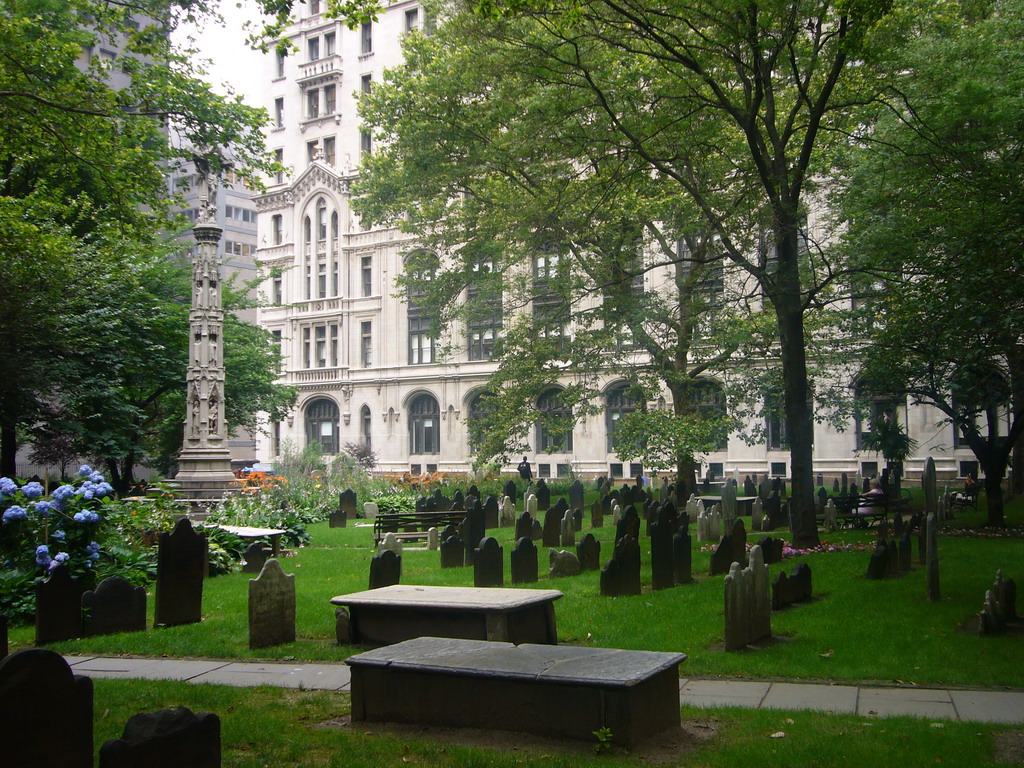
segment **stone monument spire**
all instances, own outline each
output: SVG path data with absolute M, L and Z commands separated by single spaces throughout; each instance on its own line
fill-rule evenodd
M 216 182 L 208 161 L 197 156 L 194 161 L 199 181 L 199 211 L 192 231 L 197 244 L 193 264 L 193 282 L 190 315 L 190 351 L 186 377 L 187 407 L 183 447 L 178 459 L 179 471 L 175 478 L 181 485 L 183 492 L 192 498 L 218 498 L 234 478 L 231 467 L 225 420 L 224 390 L 225 374 L 223 358 L 223 311 L 221 303 L 220 265 L 216 248 L 223 232 L 216 222 Z

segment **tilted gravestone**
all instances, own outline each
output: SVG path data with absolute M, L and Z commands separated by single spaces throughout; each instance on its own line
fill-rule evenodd
M 243 554 L 243 572 L 257 574 L 261 572 L 263 567 L 269 556 L 269 552 L 261 542 L 252 542 L 246 549 Z
M 600 499 L 594 501 L 591 507 L 591 528 L 599 528 L 604 526 L 604 513 L 602 503 Z
M 467 515 L 466 521 L 468 532 L 468 536 L 466 540 L 466 565 L 472 565 L 473 551 L 487 535 L 485 514 L 482 505 L 477 501 L 472 506 Z
M 217 715 L 207 712 L 196 714 L 184 706 L 155 712 L 135 715 L 127 721 L 120 739 L 107 740 L 100 749 L 99 768 L 221 768 L 221 754 L 220 720 Z
M 600 543 L 592 533 L 586 533 L 576 546 L 576 553 L 579 560 L 582 570 L 600 570 Z
M 784 542 L 782 539 L 778 539 L 771 537 L 763 537 L 756 543 L 761 547 L 765 563 L 769 565 L 781 562 L 783 557 Z
M 673 532 L 668 521 L 658 518 L 650 525 L 651 535 L 651 571 L 652 575 L 651 588 L 657 590 L 670 588 L 675 585 L 675 578 L 673 558 Z
M 577 479 L 572 484 L 569 489 L 569 506 L 574 510 L 583 508 L 585 503 L 584 499 L 585 495 L 584 488 L 581 482 Z
M 348 488 L 339 494 L 339 508 L 344 511 L 348 519 L 355 519 L 357 515 L 357 498 L 356 493 L 352 488 Z
M 383 587 L 392 586 L 400 583 L 402 557 L 391 549 L 382 549 L 370 560 L 369 577 L 369 589 L 378 589 Z
M 629 534 L 616 541 L 612 557 L 601 572 L 600 583 L 601 595 L 611 597 L 637 595 L 641 593 L 640 568 L 640 548 L 635 538 Z
M 561 528 L 562 518 L 557 510 L 553 509 L 548 509 L 545 513 L 543 527 L 543 546 L 550 547 L 559 547 L 561 538 Z
M 513 503 L 516 503 L 518 496 L 518 491 L 515 482 L 512 480 L 508 480 L 505 484 L 503 490 L 503 495 L 509 497 Z
M 74 675 L 66 661 L 57 653 L 44 649 L 31 648 L 17 651 L 0 661 L 0 763 L 6 766 L 41 768 L 93 768 L 93 686 L 91 678 Z
M 104 579 L 97 587 L 95 591 L 87 590 L 81 595 L 81 606 L 83 610 L 83 632 L 86 637 L 124 632 L 146 631 L 146 589 L 141 586 L 136 587 L 124 578 L 115 576 Z
M 511 584 L 532 583 L 538 581 L 538 556 L 537 549 L 530 537 L 519 537 L 510 555 L 511 579 Z
M 172 532 L 160 534 L 157 562 L 157 577 L 155 591 L 155 609 L 154 624 L 168 626 L 200 622 L 202 617 L 202 590 L 207 558 L 207 540 L 204 532 L 196 532 L 187 519 L 181 518 Z
M 535 494 L 537 501 L 538 510 L 543 511 L 550 509 L 551 499 L 550 490 L 545 480 L 540 477 L 535 487 Z
M 578 576 L 581 572 L 581 565 L 579 560 L 574 553 L 566 550 L 549 549 L 549 577 L 552 578 Z
M 36 585 L 35 644 L 40 645 L 82 637 L 82 598 L 86 585 L 73 578 L 66 565 L 59 565 L 51 570 L 46 580 Z
M 677 585 L 692 582 L 692 539 L 685 524 L 679 527 L 673 538 L 673 558 L 674 580 Z
M 267 560 L 257 578 L 250 580 L 248 586 L 249 648 L 256 649 L 294 642 L 296 637 L 296 597 L 295 576 L 284 572 L 277 558 Z M 371 589 L 373 580 L 371 564 Z
M 514 535 L 515 540 L 525 537 L 528 538 L 532 538 L 533 519 L 528 512 L 523 512 L 521 516 L 517 519 Z
M 455 534 L 442 539 L 439 546 L 441 562 L 441 568 L 450 568 L 461 567 L 465 565 L 465 545 L 462 538 Z
M 563 516 L 560 528 L 560 547 L 575 547 L 575 525 L 573 516 L 571 511 L 566 511 Z
M 493 496 L 488 496 L 485 500 L 483 506 L 485 528 L 494 528 L 499 527 L 499 504 L 497 499 Z
M 494 537 L 489 536 L 484 538 L 474 552 L 474 587 L 503 587 L 503 549 Z
M 771 635 L 770 618 L 770 602 L 768 568 L 764 563 L 760 548 L 755 545 L 750 552 L 750 563 L 745 569 L 737 562 L 731 564 L 729 572 L 724 581 L 725 603 L 725 650 L 732 651 L 743 649 L 748 645 Z
M 937 522 L 935 514 L 928 514 L 926 522 L 926 596 L 929 601 L 940 601 L 939 575 L 939 561 L 937 539 Z

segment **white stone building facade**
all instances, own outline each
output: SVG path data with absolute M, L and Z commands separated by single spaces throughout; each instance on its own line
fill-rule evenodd
M 379 470 L 467 472 L 473 464 L 467 422 L 495 364 L 487 359 L 490 339 L 485 332 L 472 338 L 463 329 L 453 331 L 456 355 L 442 362 L 426 332 L 428 324 L 394 282 L 415 242 L 393 229 L 363 227 L 351 208 L 351 189 L 362 153 L 372 150 L 372 138 L 361 130 L 356 108 L 358 95 L 380 80 L 385 69 L 400 64 L 402 35 L 429 22 L 415 0 L 391 4 L 376 21 L 354 31 L 322 15 L 323 3 L 308 0 L 288 32 L 295 53 L 267 55 L 266 105 L 272 120 L 267 144 L 289 170 L 268 181 L 268 193 L 256 199 L 259 221 L 258 263 L 267 275 L 259 322 L 278 338 L 283 360 L 283 383 L 298 387 L 298 403 L 287 420 L 269 425 L 268 435 L 257 438 L 258 460 L 271 464 L 286 440 L 299 449 L 315 439 L 331 454 L 347 443 L 369 443 L 378 456 Z M 609 408 L 603 415 L 583 417 L 555 453 L 539 450 L 546 437 L 533 428 L 529 458 L 537 475 L 554 477 L 569 474 L 633 477 L 642 467 L 620 460 L 610 448 L 609 432 L 614 428 L 619 379 L 604 380 L 601 394 Z M 919 473 L 928 454 L 946 478 L 958 477 L 975 468 L 972 452 L 954 445 L 953 429 L 934 408 L 902 406 L 898 414 L 921 447 L 906 468 L 911 476 Z M 709 473 L 789 475 L 789 456 L 775 424 L 765 441 L 751 446 L 734 435 L 723 449 L 705 457 Z M 871 475 L 885 465 L 881 455 L 858 451 L 860 425 L 852 423 L 843 432 L 817 424 L 814 448 L 815 471 L 830 477 L 842 473 Z M 647 291 L 671 277 L 655 270 L 645 276 Z

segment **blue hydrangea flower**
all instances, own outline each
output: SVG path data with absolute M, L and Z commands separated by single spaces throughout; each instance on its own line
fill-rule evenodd
M 73 518 L 76 522 L 85 523 L 94 523 L 99 522 L 100 518 L 98 514 L 89 510 L 84 510 L 75 514 Z
M 70 555 L 66 552 L 58 552 L 57 554 L 48 565 L 48 570 L 53 570 L 58 566 L 67 563 L 70 559 Z
M 93 541 L 86 546 L 85 550 L 89 555 L 98 554 L 100 546 L 97 542 Z
M 39 545 L 36 550 L 35 562 L 42 567 L 48 567 L 51 561 L 51 558 L 49 554 L 49 549 L 47 545 Z
M 21 489 L 22 493 L 29 499 L 33 499 L 41 497 L 44 493 L 43 486 L 38 482 L 32 481 L 25 484 Z
M 34 509 L 35 513 L 44 518 L 49 515 L 53 507 L 50 501 L 39 501 L 34 504 Z
M 94 489 L 96 497 L 105 497 L 113 494 L 113 489 L 111 485 L 105 481 L 99 483 Z
M 53 500 L 57 502 L 63 502 L 75 495 L 76 491 L 74 487 L 70 485 L 62 485 L 55 489 L 52 495 Z
M 2 520 L 3 524 L 7 524 L 13 522 L 26 519 L 26 510 L 19 506 L 12 506 L 3 513 Z
M 0 477 L 0 496 L 5 496 L 13 494 L 17 489 L 17 485 L 14 481 L 7 477 Z
M 88 476 L 88 480 L 95 484 L 104 483 L 105 479 L 102 473 L 98 471 L 94 471 Z
M 65 538 L 65 533 L 62 529 L 58 529 L 51 532 L 50 537 L 57 541 L 63 542 Z
M 87 477 L 92 474 L 93 471 L 92 468 L 87 465 L 82 465 L 79 470 L 78 474 L 82 477 Z

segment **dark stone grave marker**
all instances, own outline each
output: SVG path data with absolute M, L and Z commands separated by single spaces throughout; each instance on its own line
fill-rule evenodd
M 558 509 L 552 508 L 545 512 L 543 528 L 543 546 L 550 547 L 556 547 L 560 546 L 561 534 L 561 527 L 562 515 Z
M 594 501 L 591 507 L 591 528 L 598 528 L 603 527 L 604 513 L 602 501 L 598 499 Z
M 252 542 L 246 549 L 243 555 L 244 562 L 242 570 L 246 573 L 260 574 L 269 556 L 269 552 L 261 542 Z
M 484 537 L 474 552 L 474 587 L 503 587 L 503 549 L 494 537 Z
M 802 562 L 795 565 L 790 574 L 790 581 L 793 588 L 793 601 L 802 602 L 811 600 L 813 595 L 812 580 L 812 572 L 810 566 L 806 563 Z
M 898 570 L 902 572 L 910 571 L 912 568 L 912 546 L 910 537 L 908 533 L 904 533 L 899 537 L 898 544 Z
M 82 637 L 82 597 L 85 590 L 83 584 L 71 577 L 70 572 L 65 565 L 60 565 L 51 570 L 48 577 L 36 586 L 35 645 L 40 645 Z
M 585 492 L 582 483 L 577 479 L 572 484 L 569 489 L 569 505 L 574 510 L 583 508 L 585 501 L 584 502 Z
M 401 575 L 401 557 L 392 549 L 382 549 L 371 559 L 369 573 L 369 589 L 376 589 L 399 584 Z M 445 555 L 442 548 L 442 560 Z M 441 567 L 445 567 L 443 561 Z
M 639 595 L 641 590 L 640 579 L 640 549 L 636 539 L 628 535 L 616 542 L 613 555 L 601 572 L 600 581 L 601 595 L 609 597 Z
M 838 495 L 841 489 L 839 479 L 835 478 L 833 482 L 833 494 Z
M 464 495 L 461 489 L 456 489 L 453 494 L 450 509 L 450 511 L 460 511 L 465 509 L 465 500 Z
M 296 637 L 296 598 L 295 577 L 284 572 L 277 558 L 267 560 L 257 578 L 249 580 L 248 610 L 249 614 L 249 647 L 254 649 L 294 642 Z M 373 588 L 373 568 L 371 563 L 371 588 Z
M 576 551 L 582 570 L 600 570 L 600 543 L 591 532 L 582 537 L 580 541 L 576 546 Z
M 207 565 L 207 541 L 205 533 L 195 531 L 187 519 L 181 518 L 172 532 L 160 534 L 157 562 L 157 577 L 155 591 L 155 626 L 170 626 L 201 622 L 203 580 Z
M 512 480 L 508 480 L 505 484 L 504 488 L 503 495 L 509 496 L 513 503 L 517 503 L 517 488 L 515 482 Z
M 511 579 L 511 584 L 532 583 L 538 581 L 538 554 L 536 546 L 529 537 L 519 537 L 510 555 Z
M 871 555 L 868 566 L 866 578 L 873 580 L 883 579 L 888 575 L 889 567 L 889 557 L 886 542 L 880 540 Z
M 658 590 L 672 587 L 675 583 L 675 577 L 673 559 L 673 532 L 667 521 L 659 519 L 650 525 L 651 537 L 651 555 L 652 589 Z
M 345 510 L 340 507 L 329 514 L 329 528 L 338 528 L 347 527 L 347 522 L 348 516 Z
M 339 508 L 344 511 L 348 519 L 355 519 L 357 515 L 357 498 L 356 493 L 352 488 L 348 488 L 339 494 Z
M 581 532 L 583 525 L 583 513 L 582 509 L 576 509 L 572 511 L 573 524 L 575 532 Z
M 515 540 L 525 537 L 532 539 L 533 519 L 529 513 L 524 511 L 521 516 L 517 519 L 514 535 Z
M 497 498 L 493 496 L 488 496 L 485 500 L 483 506 L 484 521 L 485 529 L 495 528 L 499 527 L 499 504 Z
M 772 537 L 764 537 L 756 543 L 761 547 L 764 557 L 764 562 L 769 565 L 778 563 L 782 561 L 784 542 L 782 539 L 776 539 Z
M 731 537 L 731 534 L 725 534 L 711 555 L 709 572 L 711 576 L 728 573 L 731 564 L 733 560 L 734 549 Z
M 542 541 L 543 537 L 543 531 L 542 526 L 539 520 L 535 519 L 532 522 L 532 530 L 531 539 L 534 541 Z
M 472 565 L 473 559 L 473 551 L 487 535 L 485 515 L 482 505 L 477 500 L 469 510 L 465 522 L 468 534 L 465 540 L 466 547 L 465 554 L 466 559 L 465 563 L 467 566 Z
M 551 505 L 551 496 L 550 491 L 544 478 L 540 478 L 535 485 L 534 494 L 537 500 L 537 507 L 538 511 L 545 511 L 549 509 Z
M 186 707 L 176 707 L 171 709 L 135 715 L 127 721 L 120 739 L 109 740 L 101 746 L 99 768 L 221 768 L 221 754 L 220 720 L 216 714 L 205 712 L 197 715 Z
M 672 540 L 673 548 L 673 558 L 674 578 L 676 585 L 692 582 L 692 542 L 687 530 L 687 525 L 678 527 Z
M 57 653 L 44 649 L 31 648 L 17 651 L 0 661 L 0 763 L 12 768 L 93 768 L 93 686 L 91 678 L 74 675 L 66 661 Z
M 742 568 L 747 566 L 747 550 L 746 548 L 747 538 L 744 522 L 741 518 L 737 518 L 733 526 L 730 537 L 733 549 L 732 554 L 732 562 L 739 562 Z
M 558 500 L 553 506 L 549 505 L 551 509 L 557 513 L 562 518 L 564 518 L 566 512 L 570 511 L 570 507 L 564 498 L 559 498 Z
M 84 636 L 104 635 L 122 632 L 146 631 L 146 589 L 141 586 L 136 587 L 124 578 L 115 576 L 104 579 L 97 587 L 95 591 L 87 590 L 81 595 L 81 606 L 83 610 L 83 626 Z
M 823 489 L 824 483 L 824 479 L 822 474 L 818 473 L 816 477 L 816 486 Z
M 461 567 L 465 565 L 465 551 L 466 547 L 462 538 L 456 534 L 443 537 L 439 545 L 441 561 L 441 568 L 446 568 Z

